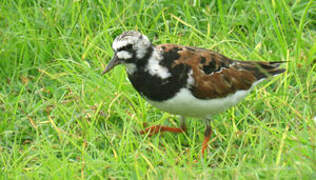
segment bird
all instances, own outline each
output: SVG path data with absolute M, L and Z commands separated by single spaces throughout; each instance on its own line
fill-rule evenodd
M 260 82 L 272 76 L 276 76 L 286 71 L 279 66 L 286 61 L 264 62 L 266 61 L 249 61 L 235 60 L 208 49 L 174 44 L 164 44 L 154 45 L 147 36 L 138 31 L 130 30 L 124 32 L 116 37 L 112 44 L 114 55 L 102 73 L 103 75 L 109 72 L 116 66 L 121 64 L 125 66 L 128 78 L 132 85 L 141 96 L 149 103 L 153 106 L 163 111 L 180 116 L 180 128 L 158 125 L 152 126 L 140 131 L 140 134 L 149 134 L 150 136 L 165 131 L 177 133 L 183 133 L 187 131 L 186 122 L 187 117 L 197 118 L 205 122 L 206 126 L 201 151 L 203 157 L 212 133 L 210 122 L 213 116 L 237 104 Z

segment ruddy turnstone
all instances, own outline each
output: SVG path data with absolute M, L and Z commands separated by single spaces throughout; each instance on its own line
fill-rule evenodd
M 108 72 L 117 65 L 121 64 L 125 65 L 128 77 L 135 89 L 152 105 L 164 111 L 182 116 L 180 128 L 174 128 L 166 126 L 153 126 L 141 131 L 142 134 L 147 133 L 151 135 L 162 131 L 177 132 L 177 133 L 186 131 L 185 121 L 185 117 L 196 117 L 204 119 L 206 124 L 205 137 L 202 146 L 202 155 L 206 148 L 212 132 L 210 124 L 210 117 L 215 114 L 225 110 L 241 101 L 250 91 L 256 84 L 270 76 L 274 76 L 284 72 L 286 70 L 279 68 L 282 61 L 277 62 L 245 61 L 233 60 L 225 56 L 207 49 L 170 44 L 153 45 L 149 39 L 144 35 L 136 31 L 127 31 L 116 37 L 112 45 L 114 52 L 114 56 L 105 69 L 103 74 Z

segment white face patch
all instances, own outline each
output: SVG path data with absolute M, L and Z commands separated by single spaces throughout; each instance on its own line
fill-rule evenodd
M 133 45 L 134 49 L 136 52 L 136 57 L 139 59 L 143 58 L 147 52 L 147 48 L 151 46 L 151 43 L 149 39 L 144 35 L 138 34 L 133 35 L 135 36 L 127 36 L 123 38 L 117 37 L 114 41 L 112 45 L 112 47 L 114 51 L 118 51 L 119 49 L 128 45 Z
M 135 64 L 131 63 L 129 63 L 125 64 L 125 65 L 127 73 L 131 75 L 132 74 L 137 70 L 137 68 Z
M 129 44 L 133 44 L 137 41 L 136 37 L 131 37 L 121 40 L 114 40 L 113 44 L 112 45 L 113 50 L 116 51 L 121 48 Z
M 118 52 L 117 52 L 116 56 L 117 55 L 119 59 L 130 59 L 132 56 L 132 54 L 126 51 L 122 50 Z
M 148 63 L 145 69 L 146 70 L 152 75 L 155 76 L 155 75 L 163 79 L 165 79 L 171 76 L 171 75 L 167 68 L 160 65 L 159 64 L 159 63 L 162 58 L 158 53 L 157 50 L 154 49 L 152 56 L 149 58 Z
M 147 37 L 143 35 L 141 39 L 138 41 L 137 42 L 135 45 L 135 46 L 137 49 L 136 53 L 136 57 L 140 59 L 144 57 L 147 52 L 147 48 L 152 45 L 151 44 L 151 43 Z
M 146 49 L 142 48 L 140 50 L 139 48 L 136 52 L 136 57 L 139 59 L 143 58 L 145 55 L 147 51 Z

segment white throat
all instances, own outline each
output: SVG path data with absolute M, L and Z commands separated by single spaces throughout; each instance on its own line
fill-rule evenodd
M 126 70 L 129 75 L 132 75 L 137 69 L 136 65 L 133 63 L 127 63 L 126 65 L 125 63 Z

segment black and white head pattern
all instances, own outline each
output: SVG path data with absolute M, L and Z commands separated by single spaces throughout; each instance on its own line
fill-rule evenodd
M 147 48 L 151 46 L 151 43 L 147 37 L 136 31 L 127 31 L 120 35 L 121 36 L 116 37 L 112 45 L 112 47 L 119 59 L 124 60 L 129 60 L 133 58 L 134 60 L 143 58 L 147 52 Z

